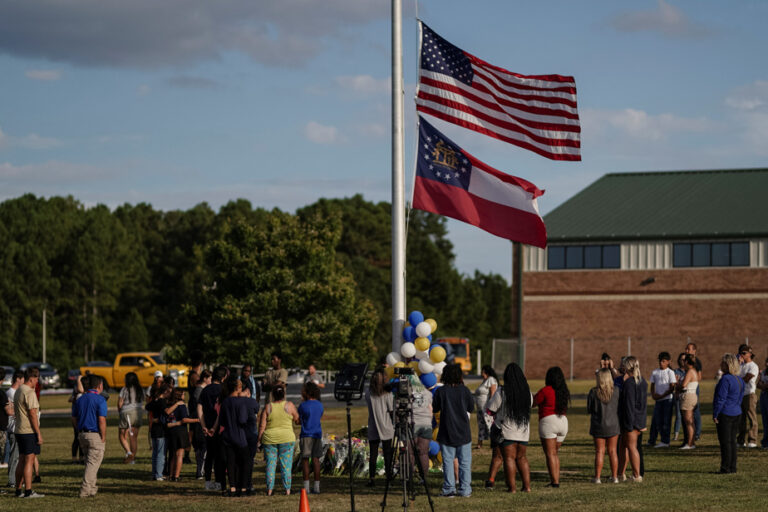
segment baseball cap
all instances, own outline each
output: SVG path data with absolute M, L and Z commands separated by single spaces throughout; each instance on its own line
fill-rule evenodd
M 160 370 L 156 370 L 154 374 L 154 378 L 162 377 L 163 375 L 163 374 Z

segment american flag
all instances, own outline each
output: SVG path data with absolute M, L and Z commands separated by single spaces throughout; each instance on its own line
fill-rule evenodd
M 416 101 L 418 110 L 444 120 L 524 148 L 554 160 L 580 161 L 580 125 L 577 107 L 575 82 L 573 77 L 554 75 L 523 75 L 510 72 L 481 60 L 446 41 L 421 22 L 421 47 L 419 85 Z

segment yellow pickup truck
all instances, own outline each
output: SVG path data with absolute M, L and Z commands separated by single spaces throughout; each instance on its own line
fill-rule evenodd
M 187 387 L 187 381 L 190 367 L 183 365 L 170 365 L 165 362 L 160 353 L 154 352 L 133 352 L 117 354 L 113 366 L 86 366 L 80 367 L 80 375 L 93 374 L 104 377 L 111 388 L 122 388 L 125 383 L 125 375 L 130 372 L 137 373 L 141 386 L 145 387 L 151 385 L 154 379 L 154 373 L 159 370 L 166 376 L 170 376 L 174 378 L 177 387 Z

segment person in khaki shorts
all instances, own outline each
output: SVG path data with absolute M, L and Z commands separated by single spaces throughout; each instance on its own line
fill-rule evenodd
M 749 345 L 743 344 L 739 346 L 740 375 L 745 383 L 741 407 L 742 411 L 737 439 L 737 444 L 749 448 L 754 448 L 758 447 L 757 443 L 758 431 L 756 386 L 759 373 L 759 367 L 753 360 L 753 350 Z
M 104 457 L 106 438 L 106 424 L 107 406 L 106 399 L 100 394 L 103 390 L 103 383 L 100 377 L 89 374 L 87 382 L 87 391 L 76 400 L 72 409 L 72 417 L 76 419 L 79 442 L 85 458 L 85 470 L 79 496 L 83 498 L 95 496 L 98 489 L 96 484 L 98 470 Z

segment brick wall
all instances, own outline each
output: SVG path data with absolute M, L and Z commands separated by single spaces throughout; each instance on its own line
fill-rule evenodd
M 704 368 L 704 378 L 713 378 L 723 353 L 732 352 L 747 338 L 754 348 L 760 367 L 768 354 L 768 268 L 714 269 L 706 268 L 644 271 L 581 271 L 527 272 L 524 277 L 525 294 L 523 328 L 526 345 L 525 373 L 532 378 L 542 378 L 549 366 L 560 365 L 567 377 L 570 372 L 570 338 L 574 339 L 574 378 L 591 378 L 603 352 L 608 352 L 616 360 L 627 353 L 627 337 L 631 338 L 631 353 L 639 358 L 644 377 L 657 365 L 657 354 L 661 351 L 671 352 L 674 361 L 689 339 L 697 344 Z M 655 281 L 645 285 L 640 284 L 651 276 Z

